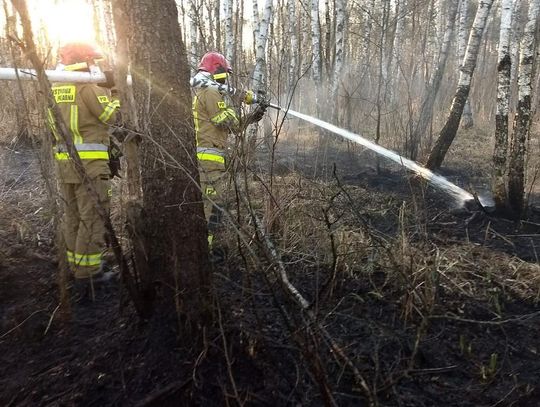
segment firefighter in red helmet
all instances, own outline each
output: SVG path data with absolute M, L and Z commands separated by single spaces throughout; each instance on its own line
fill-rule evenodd
M 82 181 L 67 150 L 65 141 L 59 133 L 51 111 L 49 110 L 49 125 L 55 138 L 54 155 L 58 177 L 59 189 L 64 206 L 64 213 L 61 221 L 68 263 L 74 275 L 77 291 L 87 292 L 91 285 L 108 279 L 111 273 L 104 273 L 105 229 L 103 219 L 99 216 L 94 198 L 108 211 L 111 194 L 111 155 L 109 126 L 121 104 L 111 93 L 112 82 L 110 78 L 106 84 L 57 83 L 52 89 L 55 102 L 70 133 L 64 136 L 70 138 L 82 162 L 86 175 L 97 193 L 97 197 L 92 197 Z M 61 66 L 63 70 L 88 72 L 103 56 L 95 47 L 85 43 L 69 43 L 60 48 L 59 53 Z
M 198 72 L 192 83 L 194 93 L 193 104 L 193 111 L 196 133 L 197 153 L 200 175 L 200 180 L 204 201 L 204 211 L 208 226 L 208 237 L 209 247 L 214 250 L 213 243 L 214 233 L 220 222 L 220 209 L 213 204 L 221 204 L 221 198 L 227 163 L 226 151 L 228 134 L 232 133 L 239 134 L 247 125 L 257 122 L 262 119 L 266 108 L 263 103 L 258 104 L 252 113 L 242 118 L 239 111 L 233 102 L 228 86 L 211 86 L 212 81 L 222 84 L 226 84 L 232 69 L 230 64 L 224 56 L 217 52 L 208 52 L 202 58 L 198 66 Z M 242 101 L 247 104 L 251 104 L 256 100 L 253 92 L 247 91 L 242 94 Z

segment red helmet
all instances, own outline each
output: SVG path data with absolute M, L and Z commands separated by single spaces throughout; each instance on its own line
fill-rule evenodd
M 198 70 L 208 72 L 213 75 L 214 79 L 220 79 L 219 77 L 225 78 L 228 73 L 232 73 L 232 69 L 229 63 L 225 57 L 221 54 L 217 52 L 207 52 L 202 58 L 198 66 Z
M 59 49 L 60 62 L 66 66 L 75 64 L 80 63 L 85 63 L 89 62 L 92 63 L 97 60 L 103 59 L 103 56 L 101 52 L 91 44 L 85 43 L 79 42 L 81 43 L 70 43 L 66 44 Z

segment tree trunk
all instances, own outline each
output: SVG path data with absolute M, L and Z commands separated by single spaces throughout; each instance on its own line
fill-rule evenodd
M 335 62 L 333 71 L 332 92 L 332 117 L 334 124 L 339 125 L 338 115 L 339 111 L 339 86 L 341 82 L 344 63 L 344 51 L 345 53 L 344 40 L 345 24 L 347 11 L 346 10 L 347 2 L 344 0 L 336 0 L 335 6 L 336 8 L 336 19 L 335 42 Z
M 315 98 L 316 114 L 319 115 L 320 108 L 321 80 L 321 56 L 320 52 L 321 46 L 321 38 L 319 12 L 319 0 L 311 0 L 311 30 L 312 52 L 312 78 L 315 89 Z
M 190 329 L 204 324 L 210 308 L 210 278 L 206 226 L 198 180 L 189 83 L 189 66 L 178 20 L 176 4 L 173 0 L 126 0 L 124 13 L 128 16 L 129 46 L 133 76 L 133 89 L 138 113 L 139 127 L 143 132 L 140 155 L 142 173 L 144 237 L 148 259 L 148 270 L 152 271 L 154 280 L 159 283 L 164 305 L 170 313 L 175 305 L 177 313 L 186 315 Z
M 266 76 L 265 72 L 266 62 L 266 48 L 268 37 L 269 26 L 273 11 L 272 0 L 266 0 L 261 20 L 256 22 L 258 29 L 257 31 L 258 35 L 256 42 L 256 46 L 255 53 L 256 63 L 252 79 L 252 88 L 255 90 L 266 90 Z
M 459 23 L 458 55 L 459 64 L 463 63 L 465 55 L 468 33 L 468 22 L 469 0 L 461 0 L 460 4 Z M 462 128 L 467 129 L 473 127 L 474 123 L 473 118 L 472 111 L 469 98 L 467 98 L 465 104 L 461 121 Z
M 408 150 L 411 160 L 417 160 L 419 149 L 422 137 L 427 131 L 432 122 L 434 105 L 441 85 L 448 58 L 452 36 L 453 35 L 458 4 L 457 2 L 451 2 L 448 18 L 443 40 L 440 46 L 438 62 L 435 69 L 432 74 L 426 91 L 426 95 L 423 101 L 417 125 L 412 135 L 410 145 L 405 147 L 407 152 Z
M 449 114 L 443 128 L 440 132 L 437 141 L 430 154 L 426 164 L 426 167 L 432 170 L 440 168 L 447 152 L 455 137 L 462 115 L 464 106 L 469 94 L 472 77 L 476 64 L 479 47 L 488 15 L 494 0 L 480 0 L 468 43 L 463 66 L 462 65 L 457 89 L 453 99 Z
M 198 55 L 197 50 L 197 44 L 199 43 L 198 36 L 198 26 L 200 22 L 198 16 L 196 0 L 191 0 L 188 5 L 188 10 L 190 34 L 189 38 L 190 40 L 190 59 L 189 57 L 192 77 L 196 74 L 198 61 L 202 55 Z
M 493 164 L 492 191 L 496 209 L 498 211 L 504 211 L 506 206 L 507 197 L 505 184 L 506 164 L 508 145 L 508 123 L 510 91 L 510 82 L 512 63 L 510 55 L 510 39 L 512 20 L 513 0 L 502 0 L 501 9 L 501 20 L 498 53 L 498 64 L 497 107 L 496 116 L 495 143 L 493 157 Z
M 296 17 L 296 0 L 287 0 L 288 22 L 288 33 L 290 40 L 290 59 L 288 81 L 288 98 L 291 99 L 294 88 L 299 78 L 298 65 L 299 67 L 298 48 L 299 48 L 298 37 L 296 33 L 297 24 L 298 24 Z
M 224 0 L 224 14 L 225 36 L 225 56 L 230 63 L 233 63 L 234 59 L 234 44 L 233 21 L 233 0 Z
M 531 104 L 532 80 L 536 49 L 535 39 L 540 11 L 540 0 L 531 0 L 529 4 L 528 21 L 525 28 L 521 44 L 521 49 L 518 84 L 519 88 L 518 93 L 518 104 L 514 120 L 514 129 L 510 147 L 508 182 L 508 204 L 516 216 L 520 216 L 524 208 L 525 170 L 525 164 L 526 146 L 529 134 L 531 121 Z

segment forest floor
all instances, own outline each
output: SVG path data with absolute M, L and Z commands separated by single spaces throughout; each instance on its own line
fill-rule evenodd
M 521 225 L 477 211 L 459 210 L 444 194 L 429 188 L 418 188 L 402 170 L 382 163 L 383 171 L 376 173 L 373 157 L 343 144 L 328 149 L 325 158 L 313 159 L 321 153 L 298 148 L 298 140 L 291 139 L 282 151 L 289 157 L 280 166 L 276 183 L 288 186 L 276 192 L 288 213 L 280 213 L 278 244 L 291 282 L 310 303 L 310 312 L 298 310 L 275 279 L 249 269 L 232 247 L 227 261 L 213 272 L 217 326 L 208 330 L 204 343 L 195 343 L 191 337 L 175 330 L 174 315 L 156 315 L 148 321 L 139 321 L 123 290 L 114 285 L 98 292 L 94 304 L 71 303 L 71 316 L 64 320 L 58 308 L 57 262 L 53 226 L 36 154 L 29 149 L 0 148 L 0 406 L 78 406 L 279 405 L 312 406 L 325 405 L 432 406 L 540 406 L 540 214 L 538 196 L 532 196 L 533 205 Z M 453 157 L 446 170 L 453 180 L 466 186 L 477 181 L 484 172 L 472 163 Z

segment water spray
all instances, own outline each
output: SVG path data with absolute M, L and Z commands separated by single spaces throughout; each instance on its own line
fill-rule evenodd
M 420 176 L 425 179 L 434 186 L 439 188 L 453 196 L 460 205 L 470 208 L 474 202 L 482 207 L 482 202 L 476 197 L 467 191 L 452 183 L 442 176 L 435 173 L 416 162 L 406 158 L 393 151 L 387 149 L 375 143 L 347 130 L 343 129 L 324 121 L 289 109 L 285 109 L 277 105 L 270 103 L 268 106 L 309 122 L 347 139 L 363 146 L 409 169 Z

